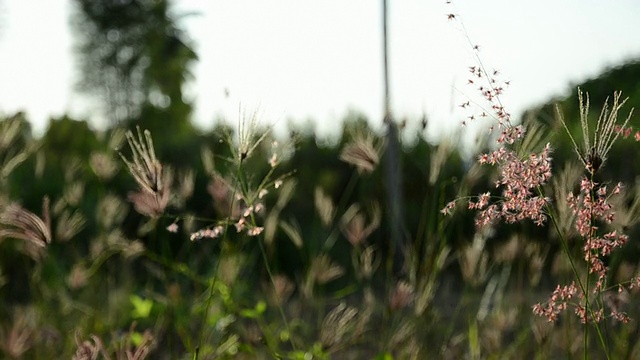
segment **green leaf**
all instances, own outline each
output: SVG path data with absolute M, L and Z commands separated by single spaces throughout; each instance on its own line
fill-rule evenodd
M 258 313 L 253 309 L 244 309 L 240 311 L 240 315 L 245 318 L 254 319 L 258 316 Z
M 290 334 L 288 330 L 282 330 L 279 334 L 279 336 L 280 340 L 284 342 L 289 340 L 290 338 Z
M 138 332 L 133 332 L 129 334 L 129 338 L 130 338 L 132 344 L 137 347 L 138 346 L 139 346 L 142 341 L 142 334 Z
M 134 308 L 132 312 L 132 317 L 137 319 L 140 318 L 148 318 L 151 312 L 153 305 L 153 301 L 149 299 L 143 299 L 136 295 L 131 295 L 129 298 Z
M 472 359 L 476 359 L 480 358 L 480 345 L 479 340 L 478 325 L 477 320 L 472 320 L 474 321 L 469 321 L 468 337 L 469 345 L 469 350 Z
M 259 314 L 263 314 L 265 311 L 267 307 L 266 303 L 262 300 L 258 302 L 255 307 L 255 311 Z
M 245 318 L 249 318 L 254 319 L 256 318 L 265 312 L 267 305 L 264 301 L 259 301 L 254 308 L 255 309 L 244 309 L 240 311 L 240 315 Z
M 393 360 L 393 356 L 389 353 L 387 352 L 386 352 L 378 354 L 375 358 L 375 360 Z

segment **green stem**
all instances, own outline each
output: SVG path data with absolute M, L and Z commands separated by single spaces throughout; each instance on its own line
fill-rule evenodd
M 279 313 L 284 323 L 286 330 L 287 328 L 289 342 L 291 345 L 294 351 L 296 351 L 296 347 L 293 341 L 292 337 L 292 333 L 287 319 L 277 292 L 274 291 L 277 299 Z M 258 240 L 259 247 L 260 249 L 265 266 L 267 272 L 271 283 L 275 291 L 276 286 L 269 262 L 262 241 Z
M 213 297 L 215 289 L 215 285 L 217 278 L 218 269 L 223 255 L 224 249 L 224 245 L 221 248 L 220 254 L 215 266 L 213 276 L 209 280 L 209 293 L 205 305 L 205 310 L 203 318 L 203 323 L 200 330 L 198 337 L 198 341 L 194 350 L 194 360 L 197 360 L 199 351 L 204 335 L 204 329 L 207 322 L 209 311 Z M 224 237 L 223 239 L 223 245 L 224 243 Z M 225 235 L 227 232 L 225 230 Z
M 338 214 L 345 210 L 347 203 L 353 192 L 356 184 L 359 177 L 357 172 L 358 171 L 354 170 L 350 179 L 337 205 L 335 210 L 335 214 Z M 329 235 L 325 241 L 323 245 L 322 250 L 326 252 L 330 250 L 333 246 L 338 238 L 339 228 L 339 221 L 336 221 Z
M 553 207 L 547 206 L 552 223 L 560 239 L 563 250 L 569 261 L 570 265 L 580 289 L 584 295 L 586 306 L 592 318 L 595 319 L 595 315 L 588 297 L 588 291 L 581 279 L 579 273 L 572 257 L 566 240 L 563 235 L 557 222 Z M 610 359 L 608 347 L 598 324 L 594 322 L 594 325 L 607 359 Z M 544 197 L 542 190 L 539 186 L 538 191 L 540 196 Z M 585 333 L 585 342 L 586 338 L 587 333 Z M 589 326 L 585 323 L 585 327 Z M 586 349 L 585 350 L 585 357 L 586 355 Z M 586 341 L 584 346 L 586 347 Z
M 270 281 L 272 285 L 277 298 L 278 307 L 279 313 L 282 319 L 288 334 L 288 340 L 294 351 L 297 350 L 292 338 L 292 333 L 281 302 L 276 291 L 276 286 L 273 274 L 264 246 L 263 242 L 258 239 L 258 243 L 265 267 Z M 237 169 L 237 180 L 245 199 L 248 201 L 249 189 L 249 185 L 243 175 L 242 168 L 242 160 Z M 259 188 L 266 186 L 267 180 L 273 173 L 274 169 L 272 167 L 261 183 Z M 252 225 L 256 226 L 255 213 L 250 214 Z

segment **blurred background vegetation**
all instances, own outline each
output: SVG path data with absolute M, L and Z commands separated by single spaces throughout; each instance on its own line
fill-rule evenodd
M 383 162 L 369 174 L 362 174 L 340 159 L 341 152 L 361 134 L 368 134 L 376 144 L 383 143 L 386 134 L 376 133 L 363 116 L 354 111 L 345 118 L 339 139 L 324 142 L 306 128 L 291 126 L 289 139 L 266 138 L 243 164 L 253 185 L 269 174 L 272 142 L 278 140 L 285 151 L 276 173 L 285 179 L 285 186 L 266 195 L 265 236 L 245 239 L 231 230 L 224 242 L 218 239 L 188 240 L 191 233 L 224 216 L 210 190 L 214 175 L 233 176 L 234 119 L 222 119 L 211 131 L 196 130 L 191 121 L 193 105 L 182 93 L 198 54 L 171 14 L 169 0 L 103 1 L 75 0 L 78 11 L 73 17 L 82 72 L 81 89 L 99 98 L 111 123 L 107 131 L 96 131 L 85 119 L 52 118 L 43 137 L 35 138 L 23 113 L 4 115 L 0 137 L 1 174 L 0 197 L 3 208 L 14 201 L 40 216 L 45 196 L 49 198 L 53 241 L 42 253 L 33 251 L 25 242 L 7 238 L 0 239 L 0 349 L 7 358 L 59 358 L 73 354 L 80 343 L 92 334 L 111 340 L 149 329 L 157 340 L 151 358 L 189 358 L 198 345 L 203 358 L 228 357 L 250 358 L 283 356 L 295 358 L 298 350 L 320 357 L 363 358 L 489 357 L 541 357 L 575 354 L 574 338 L 582 334 L 579 324 L 569 318 L 554 327 L 532 317 L 531 305 L 545 299 L 556 284 L 572 278 L 559 257 L 559 243 L 550 228 L 528 223 L 496 226 L 490 233 L 476 231 L 471 211 L 458 211 L 446 218 L 439 211 L 453 199 L 492 190 L 495 173 L 466 157 L 458 138 L 441 139 L 437 144 L 426 141 L 424 132 L 404 137 L 418 140 L 404 143 L 398 161 L 401 165 L 405 217 L 400 219 L 407 245 L 405 271 L 399 275 L 391 272 L 393 258 Z M 128 154 L 123 130 L 137 127 L 150 130 L 158 159 L 175 173 L 174 186 L 182 191 L 161 217 L 152 220 L 137 213 L 127 198 L 136 185 L 117 153 Z M 631 239 L 622 252 L 611 256 L 612 274 L 635 274 L 640 248 L 635 210 L 637 174 L 640 161 L 634 140 L 618 142 L 600 176 L 629 185 L 625 205 L 631 218 L 625 229 Z M 557 103 L 576 135 L 579 131 L 577 91 L 564 98 L 554 99 L 522 115 L 527 124 L 542 124 L 554 150 L 554 169 L 578 163 L 573 148 L 556 117 Z M 579 85 L 590 96 L 593 116 L 615 89 L 630 97 L 625 109 L 640 108 L 640 63 L 630 61 Z M 346 330 L 339 340 L 327 336 L 328 310 L 340 309 L 341 300 L 370 320 L 366 331 Z M 284 308 L 294 330 L 284 325 L 272 305 L 266 310 L 257 305 L 269 301 L 271 284 L 261 254 L 259 242 L 264 241 L 270 270 L 293 287 Z M 620 359 L 639 355 L 634 337 L 639 328 L 635 321 L 626 328 L 610 328 Z M 340 276 L 308 286 L 308 280 L 323 255 L 339 267 Z M 360 267 L 369 250 L 375 250 L 378 266 L 367 278 Z M 409 285 L 412 305 L 402 304 L 401 282 Z M 334 207 L 328 224 L 322 217 L 322 200 Z M 354 230 L 366 233 L 360 244 L 348 241 Z M 490 137 L 475 143 L 479 151 L 492 148 Z M 215 293 L 213 304 L 203 302 L 209 290 Z M 165 229 L 174 222 L 180 226 L 176 234 Z M 206 328 L 205 343 L 197 341 L 202 328 Z M 212 291 L 210 278 L 222 279 Z M 257 138 L 270 129 L 257 128 Z M 379 225 L 374 208 L 381 209 Z M 135 321 L 137 330 L 126 333 Z

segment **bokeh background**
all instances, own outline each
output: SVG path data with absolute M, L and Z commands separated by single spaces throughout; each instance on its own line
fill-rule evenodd
M 571 191 L 584 171 L 557 117 L 557 105 L 574 135 L 580 133 L 577 87 L 589 94 L 593 119 L 615 90 L 629 97 L 620 117 L 640 105 L 639 4 L 633 0 L 611 2 L 409 1 L 388 2 L 391 126 L 384 122 L 382 6 L 379 2 L 246 1 L 90 0 L 0 0 L 0 265 L 0 349 L 6 358 L 82 358 L 78 349 L 101 349 L 118 359 L 125 349 L 147 349 L 138 358 L 293 358 L 565 358 L 590 353 L 602 356 L 594 331 L 587 333 L 570 312 L 555 325 L 531 314 L 533 304 L 545 301 L 557 284 L 571 282 L 572 276 L 555 229 L 526 222 L 480 230 L 474 226 L 474 213 L 459 206 L 451 217 L 440 212 L 449 201 L 495 189 L 496 169 L 476 164 L 476 154 L 496 146 L 488 129 L 495 120 L 477 88 L 487 81 L 505 87 L 501 101 L 514 121 L 541 135 L 529 148 L 538 152 L 546 141 L 552 143 L 554 176 L 563 181 L 545 187 L 555 204 L 563 204 L 562 191 Z M 603 182 L 624 182 L 627 186 L 618 203 L 619 221 L 611 225 L 631 236 L 628 245 L 608 258 L 611 285 L 637 276 L 639 248 L 637 222 L 639 218 L 637 116 L 630 117 L 630 136 L 617 142 L 599 175 Z M 171 197 L 160 213 L 144 212 L 134 194 L 137 186 L 120 156 L 132 157 L 124 131 L 138 128 L 150 131 L 156 158 L 171 175 Z M 623 325 L 607 320 L 606 341 L 616 358 L 639 358 L 638 322 Z M 52 240 L 44 249 L 7 231 L 16 227 L 6 211 L 15 205 L 50 231 Z M 232 194 L 243 194 L 242 205 L 257 200 L 260 190 L 269 190 L 259 201 L 266 209 L 252 220 L 265 231 L 255 238 L 233 229 L 237 216 Z M 192 233 L 218 225 L 227 228 L 223 238 L 191 240 Z M 567 217 L 564 229 L 573 254 L 579 259 L 581 244 Z M 633 291 L 617 305 L 635 315 Z M 487 70 L 479 80 L 469 72 L 472 66 Z M 356 152 L 360 167 L 344 159 Z

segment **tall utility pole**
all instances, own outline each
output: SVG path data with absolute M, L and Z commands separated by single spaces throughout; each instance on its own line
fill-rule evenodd
M 385 176 L 387 188 L 388 217 L 390 226 L 390 249 L 394 253 L 392 270 L 395 277 L 404 277 L 406 271 L 405 264 L 405 252 L 407 248 L 405 244 L 403 220 L 403 201 L 401 167 L 401 151 L 398 136 L 398 127 L 392 117 L 390 99 L 390 95 L 388 45 L 388 25 L 387 0 L 382 0 L 383 12 L 383 32 L 384 84 L 384 123 L 388 126 L 387 139 L 387 147 L 384 159 L 385 167 Z

